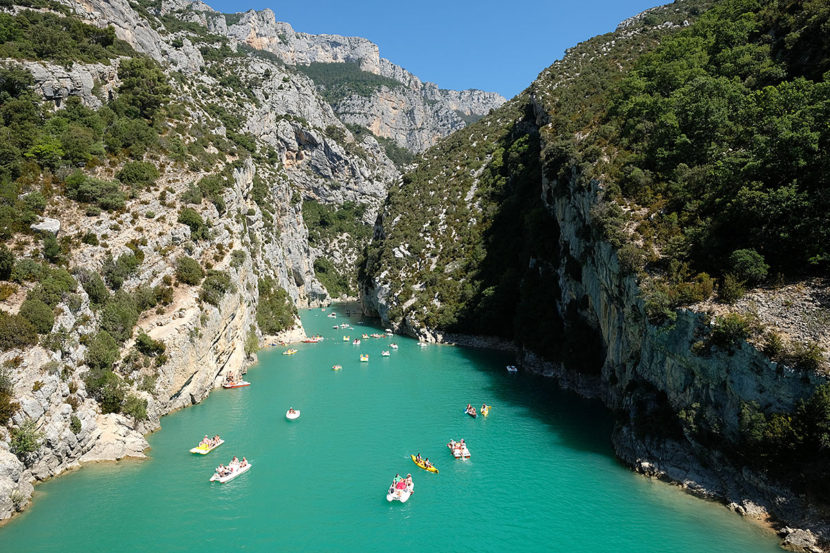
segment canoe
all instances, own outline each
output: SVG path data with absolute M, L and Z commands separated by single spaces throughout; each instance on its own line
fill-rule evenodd
M 216 444 L 211 447 L 204 445 L 197 446 L 189 450 L 191 453 L 205 455 L 209 453 L 224 443 L 224 440 L 220 439 Z
M 248 471 L 252 466 L 249 462 L 246 466 L 237 469 L 233 471 L 230 475 L 222 477 L 218 476 L 216 473 L 210 478 L 210 482 L 217 481 L 221 483 L 225 483 Z
M 286 418 L 289 420 L 295 420 L 299 418 L 300 416 L 300 410 L 295 410 L 294 414 L 289 412 L 288 410 L 286 413 Z
M 240 381 L 238 382 L 229 383 L 227 382 L 222 384 L 223 388 L 228 388 L 226 389 L 245 387 L 250 385 L 250 383 L 246 381 Z
M 419 462 L 420 461 L 416 460 L 416 456 L 411 454 L 411 458 L 414 463 L 421 468 L 429 472 L 435 473 L 439 473 L 439 470 L 434 466 L 427 467 L 424 463 L 423 460 Z

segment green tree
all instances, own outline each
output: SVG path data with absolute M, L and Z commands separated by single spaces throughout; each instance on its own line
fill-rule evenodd
M 20 307 L 19 315 L 31 323 L 39 334 L 47 334 L 51 331 L 54 324 L 54 313 L 50 307 L 40 300 L 36 299 L 26 299 Z
M 200 265 L 195 259 L 185 256 L 181 256 L 177 259 L 175 275 L 178 280 L 183 283 L 193 285 L 198 285 L 202 280 L 204 273 Z
M 751 284 L 757 284 L 766 278 L 769 267 L 764 261 L 763 256 L 753 249 L 740 249 L 734 251 L 729 258 L 729 263 L 735 276 L 739 279 L 743 280 Z

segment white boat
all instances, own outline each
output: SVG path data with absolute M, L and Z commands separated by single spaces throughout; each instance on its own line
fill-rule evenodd
M 414 491 L 414 483 L 409 485 L 402 489 L 396 489 L 394 482 L 388 490 L 386 498 L 388 502 L 397 501 L 404 503 L 407 501 Z
M 398 349 L 398 345 L 395 343 L 390 343 L 390 348 L 394 349 Z
M 334 312 L 330 312 L 332 313 L 329 313 L 328 317 L 331 318 L 336 318 L 336 313 Z
M 511 373 L 516 373 L 518 372 L 518 368 L 514 365 L 507 365 L 506 368 L 507 372 L 513 374 Z
M 447 445 L 453 455 L 457 459 L 466 459 L 470 458 L 470 453 L 466 445 L 459 442 L 451 441 Z
M 209 453 L 224 443 L 224 440 L 220 438 L 217 442 L 211 445 L 209 444 L 202 444 L 195 447 L 189 450 L 191 453 L 205 455 Z
M 385 357 L 389 357 L 391 355 L 389 351 L 387 350 L 385 350 L 381 352 L 381 355 Z
M 388 334 L 393 334 L 393 330 L 389 328 L 386 328 L 385 331 Z
M 231 469 L 231 473 L 225 476 L 220 476 L 216 472 L 210 479 L 211 482 L 217 481 L 221 483 L 225 483 L 248 471 L 252 466 L 249 462 L 244 466 L 237 466 Z
M 290 420 L 295 420 L 299 418 L 300 416 L 300 410 L 295 410 L 289 409 L 286 413 L 286 418 Z
M 418 346 L 421 347 L 426 347 L 429 345 L 425 342 L 418 342 Z

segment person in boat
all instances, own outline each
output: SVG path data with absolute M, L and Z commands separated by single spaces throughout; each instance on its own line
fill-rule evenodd
M 427 457 L 423 462 L 424 464 L 427 468 L 432 467 L 432 465 Z
M 419 452 L 416 456 L 416 461 L 420 462 L 422 461 L 422 457 L 421 457 Z
M 248 465 L 248 463 L 245 457 L 243 455 L 243 458 L 241 462 L 240 467 L 244 467 Z
M 290 407 L 288 411 L 290 415 L 291 414 L 295 414 L 297 412 L 292 408 L 294 407 Z
M 411 473 L 408 473 L 406 479 L 405 479 L 407 487 L 407 488 L 411 490 L 413 487 L 413 482 L 412 478 Z
M 396 484 L 402 480 L 401 476 L 398 474 L 397 473 L 393 480 L 394 483 Z

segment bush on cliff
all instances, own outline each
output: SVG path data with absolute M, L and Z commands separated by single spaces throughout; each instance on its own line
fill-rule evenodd
M 51 308 L 40 300 L 36 299 L 26 299 L 20 307 L 19 315 L 31 323 L 39 334 L 46 334 L 50 332 L 54 324 L 54 314 Z
M 84 381 L 88 394 L 98 401 L 101 407 L 103 413 L 117 413 L 121 411 L 125 396 L 124 384 L 121 378 L 110 369 L 100 367 L 90 369 L 84 376 Z
M 139 189 L 154 184 L 160 175 L 154 164 L 148 162 L 136 161 L 128 161 L 116 175 L 116 176 L 122 183 Z
M 227 272 L 214 270 L 209 270 L 202 284 L 202 289 L 199 296 L 201 300 L 217 307 L 227 291 L 233 290 L 234 286 L 230 279 L 230 275 Z
M 287 292 L 269 277 L 259 279 L 259 298 L 256 316 L 259 327 L 264 334 L 276 334 L 293 326 L 296 314 L 296 310 Z
M 23 317 L 17 314 L 8 314 L 0 309 L 0 351 L 5 351 L 10 349 L 30 347 L 37 344 L 38 336 L 36 328 L 27 320 Z
M 12 399 L 14 390 L 10 372 L 7 368 L 0 366 L 0 426 L 6 425 L 15 412 L 19 409 L 20 405 Z
M 204 271 L 195 259 L 185 256 L 181 256 L 177 259 L 175 273 L 176 277 L 180 282 L 191 285 L 198 285 L 204 276 Z
M 132 417 L 136 421 L 142 421 L 147 419 L 147 408 L 148 404 L 146 399 L 140 398 L 131 394 L 127 395 L 121 407 L 121 412 Z
M 30 418 L 26 418 L 18 427 L 11 429 L 11 438 L 9 443 L 10 449 L 17 457 L 25 462 L 29 454 L 35 452 L 40 446 L 40 442 L 44 435 L 42 432 L 38 430 L 35 421 Z
M 84 362 L 94 369 L 109 369 L 120 356 L 120 349 L 117 341 L 105 330 L 101 330 L 88 342 Z

